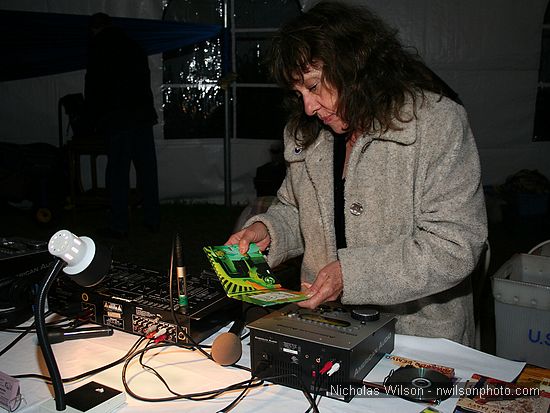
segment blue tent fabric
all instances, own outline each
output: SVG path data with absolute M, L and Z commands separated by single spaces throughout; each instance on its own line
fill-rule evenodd
M 84 69 L 87 61 L 88 27 L 90 16 L 79 15 L 0 10 L 0 51 L 1 55 L 0 72 L 0 82 L 54 74 Z M 113 24 L 121 28 L 141 45 L 148 55 L 154 54 L 191 45 L 220 35 L 221 25 L 205 25 L 156 20 L 112 17 Z

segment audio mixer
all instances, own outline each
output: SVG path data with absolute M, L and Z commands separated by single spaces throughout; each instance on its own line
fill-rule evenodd
M 177 297 L 177 291 L 173 292 L 172 306 L 169 299 L 168 275 L 129 263 L 113 262 L 110 272 L 98 286 L 84 287 L 78 285 L 65 275 L 60 275 L 49 290 L 49 309 L 63 315 L 70 315 L 83 310 L 88 310 L 92 322 L 130 333 L 145 336 L 153 330 L 164 332 L 164 341 L 176 343 L 185 343 L 189 341 L 182 332 L 177 330 L 172 312 L 172 308 L 180 326 L 197 342 L 204 340 L 232 320 L 240 310 L 239 302 L 227 298 L 215 274 L 205 271 L 195 274 L 190 273 L 187 277 L 188 295 L 188 307 L 179 307 Z

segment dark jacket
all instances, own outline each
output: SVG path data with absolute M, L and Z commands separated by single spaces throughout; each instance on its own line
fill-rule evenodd
M 150 83 L 150 73 L 147 56 L 140 46 L 117 27 L 107 27 L 91 38 L 89 46 L 88 64 L 85 81 L 85 97 L 88 119 L 94 129 L 100 132 L 109 129 L 123 129 L 138 124 L 154 125 L 157 121 L 157 116 L 154 106 Z

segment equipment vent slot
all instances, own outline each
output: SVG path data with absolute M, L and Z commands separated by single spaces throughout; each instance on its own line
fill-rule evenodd
M 274 366 L 274 376 L 279 376 L 280 375 L 284 377 L 277 378 L 277 382 L 295 388 L 302 389 L 303 385 L 301 384 L 300 379 L 302 376 L 302 372 L 300 366 L 296 364 L 292 363 L 279 362 L 275 362 Z

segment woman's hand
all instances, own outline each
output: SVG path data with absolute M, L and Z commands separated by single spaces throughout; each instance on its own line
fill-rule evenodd
M 330 263 L 320 270 L 313 284 L 306 283 L 302 283 L 302 291 L 306 293 L 311 297 L 308 300 L 296 303 L 299 306 L 312 309 L 327 301 L 334 301 L 338 299 L 343 290 L 343 277 L 340 263 L 338 260 Z
M 239 244 L 239 253 L 244 254 L 248 251 L 250 243 L 256 243 L 260 250 L 263 251 L 270 245 L 271 241 L 269 233 L 266 226 L 260 222 L 256 222 L 251 225 L 235 233 L 226 241 L 225 245 Z

